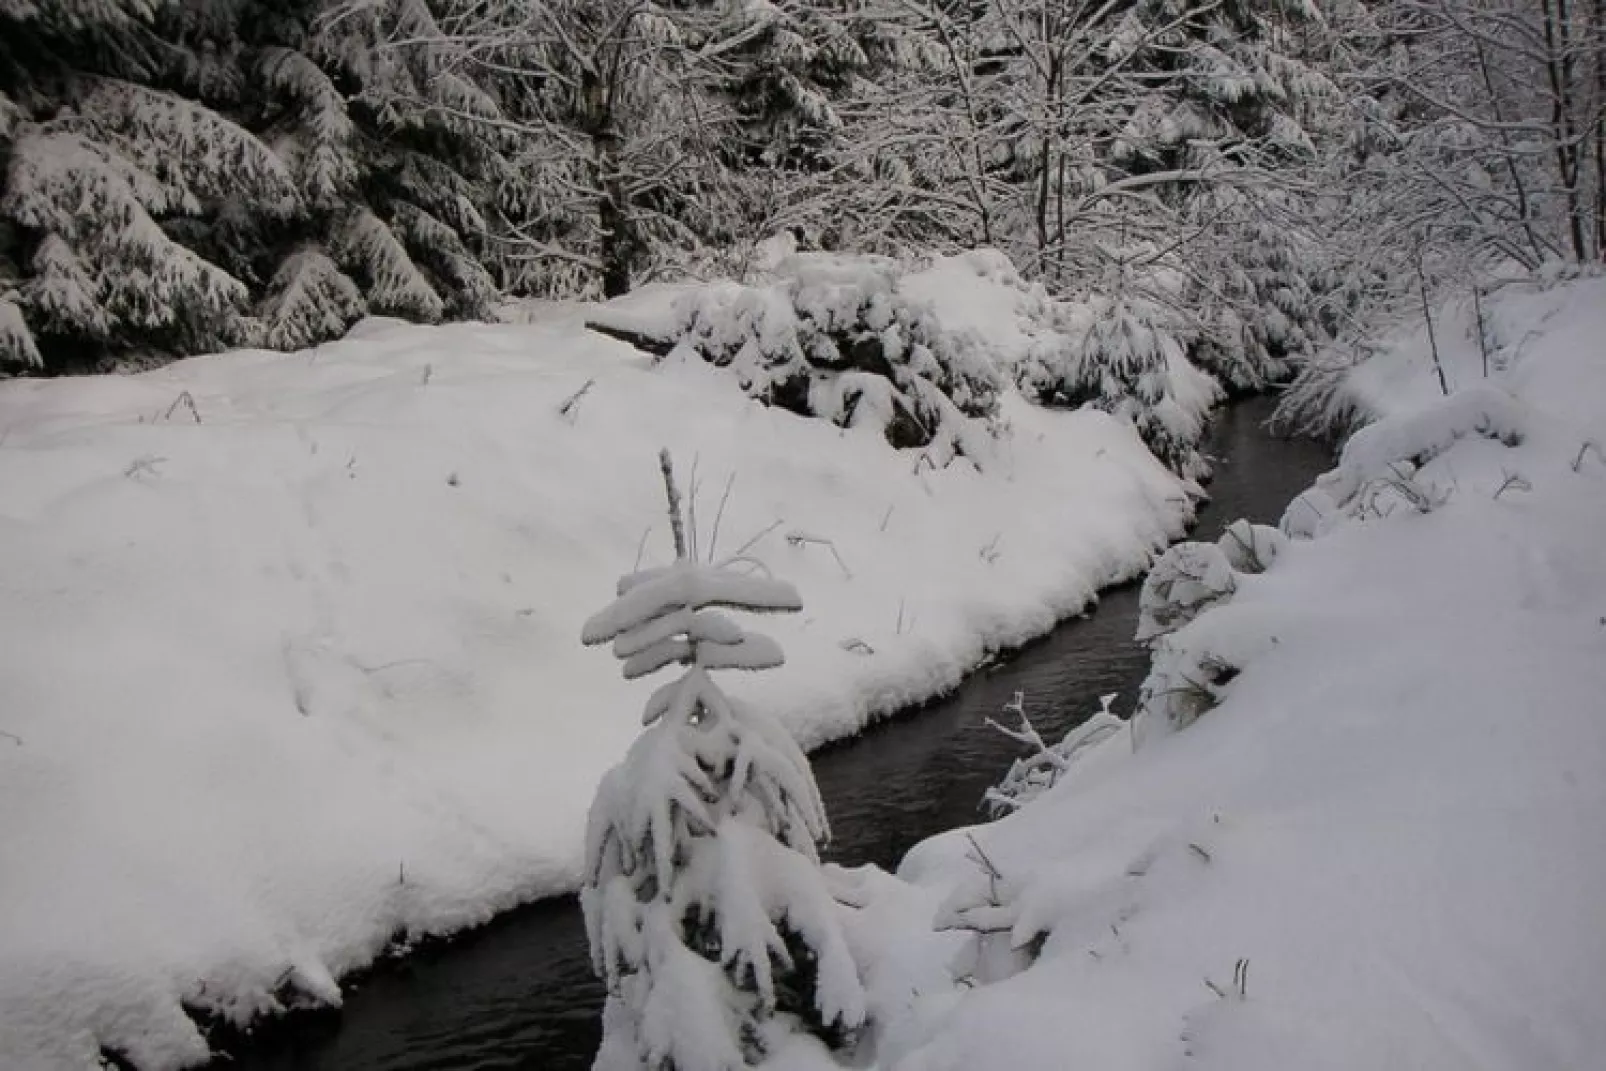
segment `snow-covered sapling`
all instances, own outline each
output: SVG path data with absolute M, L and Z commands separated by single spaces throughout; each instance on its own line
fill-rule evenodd
M 643 716 L 647 728 L 600 785 L 588 821 L 586 882 L 581 894 L 594 966 L 609 988 L 598 1068 L 664 1071 L 729 1071 L 758 1065 L 784 1041 L 811 1035 L 829 1047 L 843 1046 L 865 1021 L 865 995 L 842 928 L 842 910 L 826 888 L 816 849 L 828 836 L 826 817 L 807 759 L 785 728 L 768 715 L 730 699 L 712 682 L 712 670 L 762 670 L 782 665 L 783 653 L 775 641 L 742 628 L 721 610 L 796 612 L 803 604 L 791 584 L 738 571 L 732 563 L 703 563 L 691 555 L 668 452 L 660 455 L 676 552 L 674 563 L 622 576 L 615 601 L 584 624 L 582 639 L 588 645 L 610 642 L 627 678 L 638 678 L 677 663 L 686 670 L 651 696 Z

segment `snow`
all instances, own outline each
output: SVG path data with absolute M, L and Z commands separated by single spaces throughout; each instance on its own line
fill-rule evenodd
M 1587 277 L 1562 285 L 1548 285 L 1542 280 L 1525 276 L 1502 279 L 1484 289 L 1479 303 L 1466 294 L 1441 303 L 1434 311 L 1434 328 L 1446 381 L 1452 392 L 1460 392 L 1491 376 L 1547 374 L 1545 362 L 1524 361 L 1524 356 L 1541 337 L 1554 346 L 1592 347 L 1599 321 L 1591 314 L 1606 301 L 1606 277 Z M 1363 421 L 1431 406 L 1444 397 L 1433 365 L 1433 351 L 1425 324 L 1418 318 L 1389 332 L 1357 362 L 1343 372 L 1334 408 L 1352 407 Z M 1549 400 L 1559 414 L 1582 420 L 1594 412 L 1594 400 L 1587 395 L 1573 402 L 1556 395 Z M 1485 345 L 1478 345 L 1480 305 Z
M 1509 368 L 1445 401 L 1418 393 L 1350 442 L 1334 472 L 1317 482 L 1330 509 L 1320 525 L 1287 524 L 1296 539 L 1235 563 L 1234 586 L 1157 643 L 1188 654 L 1220 653 L 1238 673 L 1217 689 L 1219 701 L 1177 732 L 1118 732 L 1076 752 L 1053 786 L 1008 818 L 926 840 L 906 857 L 898 877 L 862 872 L 864 914 L 854 932 L 870 976 L 882 1071 L 1216 1068 L 1237 1071 L 1511 1068 L 1563 1071 L 1599 1066 L 1606 1047 L 1606 935 L 1599 898 L 1606 881 L 1606 720 L 1601 717 L 1606 686 L 1606 460 L 1580 449 L 1606 436 L 1606 307 L 1599 280 L 1585 280 L 1499 308 L 1502 326 L 1532 325 Z M 1409 487 L 1380 505 L 1364 488 L 1382 478 Z M 1478 360 L 1475 340 L 1462 340 L 1452 358 L 1459 370 Z
M 397 941 L 472 925 L 513 904 L 579 885 L 586 810 L 602 774 L 630 747 L 651 682 L 622 683 L 608 657 L 580 646 L 582 623 L 625 569 L 663 566 L 670 556 L 655 454 L 663 446 L 699 481 L 699 530 L 710 537 L 727 478 L 734 478 L 714 553 L 760 558 L 797 586 L 808 610 L 764 623 L 786 650 L 787 665 L 770 673 L 733 675 L 734 696 L 775 713 L 805 748 L 857 731 L 869 719 L 951 687 L 992 648 L 1023 642 L 1085 606 L 1099 586 L 1136 574 L 1190 513 L 1183 487 L 1151 458 L 1128 427 L 1098 412 L 1044 412 L 1005 390 L 986 476 L 964 460 L 936 469 L 880 440 L 756 404 L 728 373 L 688 359 L 658 363 L 578 326 L 574 308 L 558 306 L 550 323 L 416 327 L 364 320 L 346 341 L 290 355 L 245 351 L 187 361 L 136 376 L 0 382 L 0 814 L 0 1064 L 20 1070 L 94 1065 L 103 1044 L 145 1068 L 173 1068 L 206 1055 L 181 1003 L 239 1020 L 301 1000 L 338 1002 L 337 979 Z M 594 380 L 566 417 L 558 407 Z M 790 530 L 831 542 L 788 541 Z

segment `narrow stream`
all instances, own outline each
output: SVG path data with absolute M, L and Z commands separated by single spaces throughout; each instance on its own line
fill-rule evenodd
M 343 1012 L 282 1033 L 213 1066 L 258 1071 L 513 1071 L 587 1071 L 599 1039 L 602 990 L 592 976 L 578 904 L 571 896 L 519 909 L 474 932 L 379 968 L 348 994 Z M 813 765 L 828 808 L 834 836 L 830 858 L 848 864 L 872 862 L 891 869 L 914 843 L 940 830 L 979 821 L 978 801 L 1017 753 L 1017 746 L 981 723 L 1021 689 L 1035 724 L 1051 740 L 1097 709 L 1101 693 L 1120 692 L 1119 709 L 1127 709 L 1148 664 L 1133 640 L 1138 590 L 1130 585 L 1107 593 L 1091 616 L 1062 625 L 1047 637 L 971 678 L 951 695 L 815 755 Z M 1325 448 L 1311 442 L 1275 440 L 1262 429 L 1273 403 L 1263 398 L 1238 403 L 1219 414 L 1207 449 L 1218 460 L 1210 503 L 1200 516 L 1199 538 L 1215 538 L 1223 525 L 1241 516 L 1274 524 L 1284 505 L 1331 463 Z

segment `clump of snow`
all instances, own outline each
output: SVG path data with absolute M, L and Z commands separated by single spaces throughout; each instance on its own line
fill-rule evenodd
M 807 612 L 771 619 L 787 665 L 733 682 L 733 698 L 772 710 L 803 748 L 854 732 L 872 718 L 952 687 L 993 648 L 1023 642 L 1084 607 L 1099 587 L 1137 574 L 1189 516 L 1188 496 L 1125 425 L 1099 412 L 1045 412 L 1006 389 L 990 471 L 918 465 L 880 440 L 754 403 L 729 376 L 699 361 L 659 361 L 587 330 L 567 306 L 546 324 L 415 327 L 364 320 L 345 341 L 290 355 L 240 351 L 130 376 L 0 382 L 0 814 L 0 1053 L 6 1066 L 94 1067 L 103 1044 L 145 1068 L 171 1068 L 207 1055 L 183 1004 L 239 1021 L 298 1000 L 338 1001 L 336 980 L 397 940 L 473 925 L 518 902 L 579 886 L 587 805 L 604 771 L 627 753 L 652 683 L 625 683 L 573 645 L 586 613 L 639 553 L 642 571 L 670 564 L 652 460 L 660 446 L 696 463 L 696 508 L 705 556 L 757 558 L 789 577 L 807 598 Z M 795 531 L 831 541 L 829 546 L 784 538 Z
M 1208 717 L 1132 745 L 1117 735 L 1080 752 L 1074 773 L 1004 820 L 927 840 L 905 859 L 897 881 L 864 878 L 873 1008 L 882 1032 L 875 1065 L 888 1071 L 1094 1067 L 1336 1071 L 1363 1067 L 1572 1069 L 1597 1065 L 1606 1037 L 1595 996 L 1606 991 L 1606 930 L 1601 929 L 1598 891 L 1606 882 L 1605 783 L 1606 607 L 1606 460 L 1588 446 L 1606 438 L 1606 306 L 1591 280 L 1551 299 L 1559 311 L 1502 374 L 1447 400 L 1388 416 L 1353 441 L 1322 493 L 1335 509 L 1326 522 L 1277 550 L 1270 568 L 1235 576 L 1235 591 L 1159 640 L 1189 654 L 1198 673 L 1211 655 L 1233 670 Z M 1399 464 L 1402 502 L 1429 491 L 1430 509 L 1360 509 L 1367 485 Z

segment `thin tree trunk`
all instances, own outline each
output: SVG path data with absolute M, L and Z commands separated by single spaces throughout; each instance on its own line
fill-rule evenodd
M 1416 272 L 1418 276 L 1420 294 L 1430 345 L 1431 357 L 1443 397 L 1449 397 L 1450 391 L 1437 342 L 1435 326 L 1432 317 L 1423 262 L 1423 251 L 1418 248 L 1416 260 Z
M 1594 0 L 1591 57 L 1595 68 L 1596 86 L 1594 105 L 1596 116 L 1594 139 L 1596 258 L 1606 262 L 1606 0 Z
M 1576 259 L 1583 262 L 1588 256 L 1578 185 L 1578 150 L 1573 127 L 1573 91 L 1566 21 L 1568 16 L 1565 0 L 1542 0 L 1544 38 L 1546 49 L 1546 71 L 1552 97 L 1551 120 L 1552 135 L 1555 139 L 1555 155 L 1560 181 L 1566 193 L 1569 234 Z
M 600 236 L 600 260 L 602 267 L 602 284 L 604 297 L 611 298 L 630 292 L 637 255 L 637 243 L 623 182 L 618 168 L 616 143 L 610 135 L 604 134 L 594 137 L 596 181 L 600 194 L 597 211 Z

